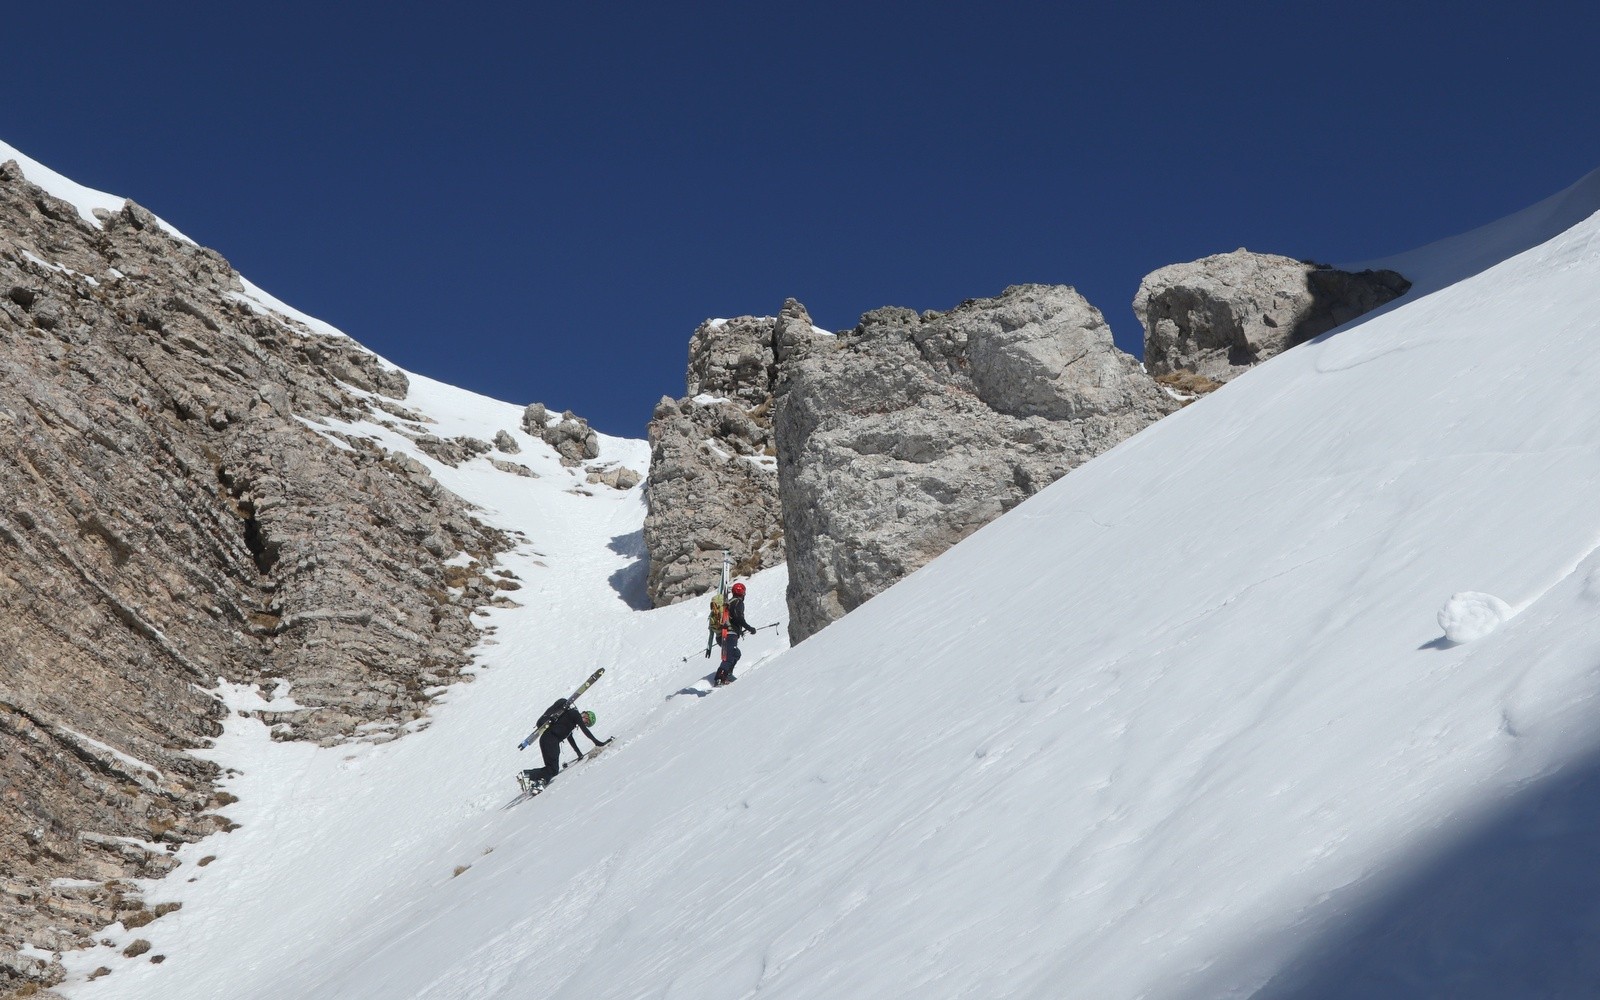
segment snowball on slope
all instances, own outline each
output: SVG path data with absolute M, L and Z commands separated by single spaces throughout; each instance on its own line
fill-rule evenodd
M 1458 643 L 1470 642 L 1487 636 L 1512 615 L 1512 610 L 1505 602 L 1492 595 L 1475 592 L 1460 592 L 1453 595 L 1438 613 L 1438 622 L 1448 640 Z

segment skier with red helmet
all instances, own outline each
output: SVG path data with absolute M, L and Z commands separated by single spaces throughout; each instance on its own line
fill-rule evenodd
M 741 581 L 732 585 L 730 599 L 725 603 L 722 623 L 717 635 L 717 643 L 722 649 L 721 663 L 713 677 L 713 686 L 721 686 L 737 680 L 732 671 L 742 655 L 737 645 L 742 634 L 754 635 L 757 630 L 749 626 L 745 617 L 744 602 L 746 587 Z

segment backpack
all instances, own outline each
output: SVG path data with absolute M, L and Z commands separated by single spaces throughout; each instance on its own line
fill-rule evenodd
M 719 590 L 712 595 L 708 620 L 708 628 L 713 632 L 719 632 L 727 622 L 727 610 L 723 594 Z
M 549 727 L 569 706 L 569 702 L 565 697 L 554 702 L 539 719 L 538 725 Z

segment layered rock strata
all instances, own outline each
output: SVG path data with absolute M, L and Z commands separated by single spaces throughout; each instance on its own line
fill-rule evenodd
M 407 379 L 350 340 L 309 330 L 254 303 L 237 275 L 219 255 L 175 236 L 131 202 L 95 225 L 26 180 L 10 162 L 0 168 L 0 453 L 0 694 L 0 780 L 6 809 L 0 837 L 0 990 L 53 980 L 61 967 L 38 954 L 83 945 L 98 926 L 155 915 L 129 880 L 167 872 L 177 845 L 229 827 L 213 785 L 217 768 L 187 752 L 220 733 L 219 681 L 259 686 L 275 700 L 263 716 L 280 739 L 383 738 L 419 724 L 433 694 L 457 677 L 478 637 L 470 614 L 513 584 L 487 571 L 506 538 L 482 525 L 416 461 L 335 427 L 350 421 L 378 419 L 420 438 L 427 431 L 400 403 Z
M 784 561 L 782 513 L 778 498 L 777 451 L 771 415 L 772 393 L 787 368 L 834 339 L 814 326 L 804 307 L 790 298 L 776 317 L 747 317 L 703 322 L 691 338 L 684 398 L 663 397 L 654 410 L 649 429 L 651 465 L 646 487 L 647 515 L 643 532 L 650 565 L 646 591 L 654 607 L 706 592 L 718 580 L 723 550 L 730 553 L 737 575 L 747 575 Z
M 1252 366 L 1349 321 L 1400 296 L 1411 287 L 1408 280 L 1393 271 L 1349 272 L 1289 258 L 1240 250 L 1158 269 L 1143 280 L 1132 305 L 1145 330 L 1145 366 L 1153 377 L 1189 372 L 1220 385 Z
M 788 367 L 776 391 L 774 428 L 789 584 L 790 639 L 796 643 L 848 612 L 1062 475 L 1177 408 L 1179 404 L 1144 374 L 1137 360 L 1117 350 L 1102 314 L 1068 286 L 1021 285 L 994 298 L 970 300 L 945 313 L 886 308 L 867 313 L 854 329 Z

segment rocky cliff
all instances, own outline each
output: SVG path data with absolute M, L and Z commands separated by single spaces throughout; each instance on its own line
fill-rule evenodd
M 1394 272 L 1350 272 L 1242 250 L 1160 269 L 1144 279 L 1133 306 L 1146 330 L 1146 366 L 1116 350 L 1102 315 L 1068 287 L 1017 286 L 997 298 L 970 301 L 945 314 L 878 309 L 841 337 L 818 336 L 803 308 L 790 299 L 778 317 L 707 321 L 691 339 L 686 397 L 659 402 L 650 427 L 652 456 L 645 537 L 650 559 L 649 594 L 657 606 L 703 592 L 716 575 L 722 549 L 732 551 L 739 575 L 788 561 L 791 640 L 798 641 L 866 600 L 1032 493 L 1186 401 L 1214 389 L 1249 367 L 1392 300 L 1410 286 Z
M 1240 250 L 1158 269 L 1143 280 L 1132 305 L 1145 330 L 1145 366 L 1153 377 L 1188 372 L 1222 384 L 1254 365 L 1347 322 L 1405 293 L 1411 282 L 1392 271 L 1350 272 L 1285 257 Z
M 777 389 L 774 426 L 789 582 L 790 638 L 796 643 L 843 615 L 1057 478 L 1177 408 L 1178 403 L 1144 374 L 1136 360 L 1116 349 L 1103 315 L 1068 286 L 1022 285 L 989 299 L 970 300 L 945 313 L 886 308 L 866 314 L 855 328 L 789 367 Z
M 722 551 L 729 551 L 739 576 L 784 562 L 782 513 L 778 498 L 777 451 L 771 416 L 773 390 L 788 368 L 834 338 L 814 327 L 804 307 L 790 298 L 776 317 L 747 317 L 703 322 L 691 337 L 685 396 L 676 400 L 665 397 L 656 406 L 649 429 L 652 457 L 646 492 L 648 511 L 643 532 L 649 557 L 648 593 L 654 607 L 706 592 L 719 578 Z
M 315 332 L 260 306 L 221 256 L 177 237 L 132 203 L 94 223 L 25 180 L 15 162 L 0 167 L 0 452 L 0 645 L 0 774 L 5 810 L 0 841 L 0 989 L 52 979 L 58 968 L 37 951 L 75 947 L 112 920 L 143 921 L 157 915 L 128 880 L 169 870 L 168 850 L 229 825 L 213 787 L 214 767 L 188 753 L 219 731 L 218 680 L 259 685 L 290 707 L 266 716 L 280 739 L 382 739 L 421 723 L 433 689 L 456 678 L 477 638 L 470 613 L 512 585 L 487 569 L 507 539 L 483 526 L 415 460 L 318 424 L 323 419 L 379 419 L 420 440 L 428 427 L 403 405 L 407 379 L 347 338 Z

